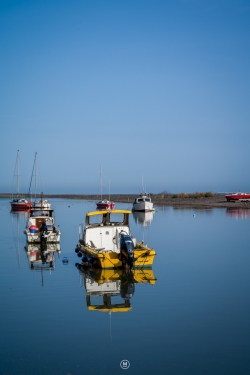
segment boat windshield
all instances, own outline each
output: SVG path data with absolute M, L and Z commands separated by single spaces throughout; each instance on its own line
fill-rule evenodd
M 124 214 L 114 214 L 110 213 L 110 223 L 123 223 L 124 221 Z
M 101 224 L 103 222 L 103 218 L 102 215 L 93 215 L 95 216 L 90 216 L 89 219 L 89 223 L 90 225 L 97 224 Z
M 48 216 L 49 217 L 50 216 L 49 211 L 42 211 L 38 210 L 40 211 L 36 210 L 38 211 L 33 211 L 32 214 L 32 216 Z
M 102 215 L 95 215 L 87 217 L 87 225 L 128 225 L 128 214 L 120 213 L 112 213 L 112 211 L 108 212 L 107 212 Z

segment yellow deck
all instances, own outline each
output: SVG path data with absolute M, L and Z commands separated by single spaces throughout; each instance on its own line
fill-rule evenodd
M 83 245 L 79 243 L 78 246 L 80 250 L 84 251 L 87 255 L 99 260 L 99 268 L 118 268 L 122 267 L 122 262 L 119 258 L 119 254 L 115 252 L 107 251 L 103 251 L 103 249 L 96 249 Z M 141 244 L 137 243 L 134 252 L 134 256 L 137 260 L 133 263 L 135 268 L 149 267 L 153 266 L 154 258 L 156 254 L 155 250 L 147 247 Z

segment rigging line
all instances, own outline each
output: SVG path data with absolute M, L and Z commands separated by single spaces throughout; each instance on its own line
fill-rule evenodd
M 35 170 L 36 161 L 37 151 L 35 154 L 35 157 L 32 170 L 31 179 L 30 183 L 29 190 L 28 194 L 30 195 L 31 187 L 33 178 L 34 168 Z
M 110 331 L 111 345 L 112 343 L 112 336 L 111 323 L 111 311 L 109 311 L 110 319 Z
M 19 150 L 17 150 L 17 154 L 15 166 L 13 178 L 12 185 L 12 198 L 13 200 L 14 192 L 14 184 L 16 181 L 16 196 L 19 197 L 20 185 L 19 176 L 20 178 L 19 165 L 19 158 L 20 158 L 19 154 Z
M 40 169 L 39 163 L 37 163 L 37 165 L 38 175 L 41 187 L 41 190 L 44 191 L 44 188 L 42 179 Z

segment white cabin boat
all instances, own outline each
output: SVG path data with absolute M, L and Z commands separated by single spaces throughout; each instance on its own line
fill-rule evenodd
M 30 184 L 29 191 L 29 196 L 31 196 L 31 188 L 33 184 L 33 177 L 34 179 L 34 199 L 35 199 L 33 203 L 32 202 L 32 207 L 36 209 L 50 209 L 51 207 L 51 205 L 49 201 L 43 199 L 43 191 L 41 194 L 41 198 L 39 199 L 36 198 L 37 180 L 38 161 L 37 159 L 38 159 L 37 153 L 36 151 L 35 155 L 33 167 L 32 171 Z
M 47 200 L 39 199 L 41 200 L 34 201 L 33 204 L 33 208 L 38 209 L 50 209 L 51 207 L 51 205 L 49 201 Z
M 59 243 L 61 234 L 59 228 L 55 227 L 53 215 L 53 210 L 48 210 L 42 209 L 44 210 L 31 209 L 30 214 L 24 233 L 27 237 L 27 243 Z
M 153 204 L 149 195 L 147 194 L 141 194 L 140 196 L 136 198 L 133 204 L 133 206 L 132 210 L 135 211 L 141 211 L 146 212 L 153 211 L 155 210 Z

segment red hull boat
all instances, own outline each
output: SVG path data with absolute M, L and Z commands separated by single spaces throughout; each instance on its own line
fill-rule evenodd
M 109 209 L 107 210 L 113 210 L 115 206 L 115 203 L 111 202 L 107 200 L 103 200 L 98 202 L 97 203 L 97 209 L 105 210 Z
M 18 149 L 17 154 L 16 163 L 15 168 L 13 182 L 16 177 L 17 188 L 17 192 L 15 197 L 12 196 L 12 201 L 10 202 L 11 206 L 11 211 L 26 211 L 31 209 L 32 205 L 32 203 L 23 198 L 20 197 L 19 192 L 19 151 Z
M 26 199 L 14 199 L 10 202 L 11 204 L 11 210 L 14 211 L 26 211 L 31 209 L 32 205 L 32 203 L 27 201 Z
M 228 200 L 226 201 L 234 201 L 238 200 L 243 201 L 249 201 L 250 199 L 250 193 L 246 193 L 238 192 L 239 193 L 234 193 L 226 195 L 225 194 L 225 198 Z

